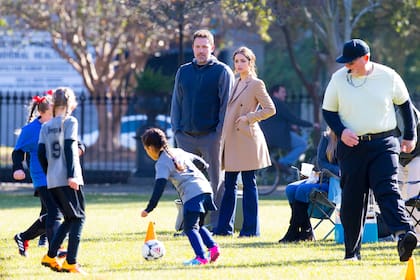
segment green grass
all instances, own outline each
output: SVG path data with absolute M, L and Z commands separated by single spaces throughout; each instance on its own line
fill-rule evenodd
M 157 209 L 146 218 L 140 218 L 140 210 L 144 208 L 149 197 L 148 195 L 123 195 L 117 196 L 87 195 L 87 218 L 82 236 L 78 260 L 89 274 L 85 279 L 271 279 L 403 279 L 408 264 L 399 262 L 394 242 L 386 242 L 363 244 L 361 262 L 343 262 L 344 249 L 342 244 L 336 244 L 332 238 L 326 241 L 306 242 L 284 245 L 277 242 L 286 230 L 290 213 L 286 200 L 277 196 L 260 197 L 261 238 L 240 239 L 233 237 L 216 237 L 216 241 L 220 244 L 222 254 L 216 263 L 200 267 L 183 267 L 182 261 L 189 259 L 194 255 L 186 237 L 173 237 L 175 220 L 177 212 L 174 202 L 175 196 L 165 194 Z M 39 211 L 39 203 L 37 199 L 29 195 L 0 194 L 0 279 L 70 279 L 76 276 L 52 271 L 40 265 L 41 258 L 46 253 L 46 249 L 36 247 L 37 240 L 31 241 L 27 258 L 20 257 L 13 239 L 14 234 L 25 229 L 34 221 Z M 147 261 L 142 258 L 141 251 L 149 221 L 154 221 L 157 238 L 164 243 L 167 253 L 162 259 L 155 261 Z M 328 229 L 326 224 L 317 235 L 321 236 Z

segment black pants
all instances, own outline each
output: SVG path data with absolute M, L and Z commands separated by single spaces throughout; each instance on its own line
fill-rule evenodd
M 79 186 L 79 190 L 75 190 L 66 185 L 62 187 L 53 188 L 48 190 L 50 193 L 54 201 L 64 216 L 64 222 L 59 227 L 49 247 L 48 256 L 54 258 L 68 233 L 69 238 L 68 242 L 67 255 L 66 259 L 69 264 L 75 264 L 76 262 L 82 230 L 85 219 L 85 199 L 83 191 L 83 186 Z
M 52 239 L 60 223 L 62 216 L 47 189 L 47 186 L 42 186 L 38 187 L 35 194 L 39 197 L 41 204 L 41 210 L 38 218 L 26 231 L 21 233 L 20 235 L 23 240 L 31 240 L 41 235 L 46 233 L 49 243 Z
M 412 229 L 412 227 L 405 211 L 405 207 L 398 188 L 397 179 L 399 144 L 395 137 L 391 136 L 386 138 L 376 139 L 369 141 L 360 141 L 358 145 L 354 147 L 349 147 L 340 141 L 337 148 L 337 155 L 339 162 L 341 171 L 342 201 L 340 215 L 344 230 L 345 258 L 360 256 L 360 252 L 361 242 L 367 207 L 369 189 L 372 189 L 376 200 L 386 223 L 392 233 L 402 230 L 405 231 Z

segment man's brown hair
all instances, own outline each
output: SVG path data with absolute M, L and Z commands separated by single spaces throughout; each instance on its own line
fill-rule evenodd
M 214 37 L 212 33 L 208 30 L 204 29 L 203 29 L 196 31 L 193 35 L 193 43 L 196 38 L 207 38 L 212 46 L 214 46 Z

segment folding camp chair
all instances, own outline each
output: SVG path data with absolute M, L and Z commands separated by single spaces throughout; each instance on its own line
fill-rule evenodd
M 420 190 L 419 193 L 417 195 L 406 200 L 405 201 L 405 205 L 407 213 L 408 211 L 409 216 L 413 221 L 413 226 L 415 227 L 420 224 L 420 219 L 417 218 L 414 214 L 414 210 L 417 209 L 417 211 L 420 211 Z
M 340 178 L 327 169 L 323 169 L 320 174 L 320 178 L 319 182 L 322 182 L 322 180 L 325 176 L 329 176 L 329 187 L 328 194 L 324 191 L 317 189 L 312 190 L 309 198 L 310 202 L 308 210 L 308 214 L 310 218 L 319 220 L 313 228 L 314 232 L 320 226 L 322 222 L 327 220 L 331 223 L 332 227 L 325 236 L 321 239 L 324 240 L 334 231 L 335 227 L 335 223 L 333 219 L 332 220 L 332 215 L 337 207 L 341 204 L 341 195 Z

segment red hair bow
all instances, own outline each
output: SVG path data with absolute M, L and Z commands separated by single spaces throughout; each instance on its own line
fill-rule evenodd
M 45 97 L 35 96 L 34 96 L 32 100 L 38 104 L 42 103 L 46 98 Z
M 45 94 L 48 95 L 53 95 L 54 91 L 53 93 L 53 90 L 49 89 L 51 90 L 46 91 Z

